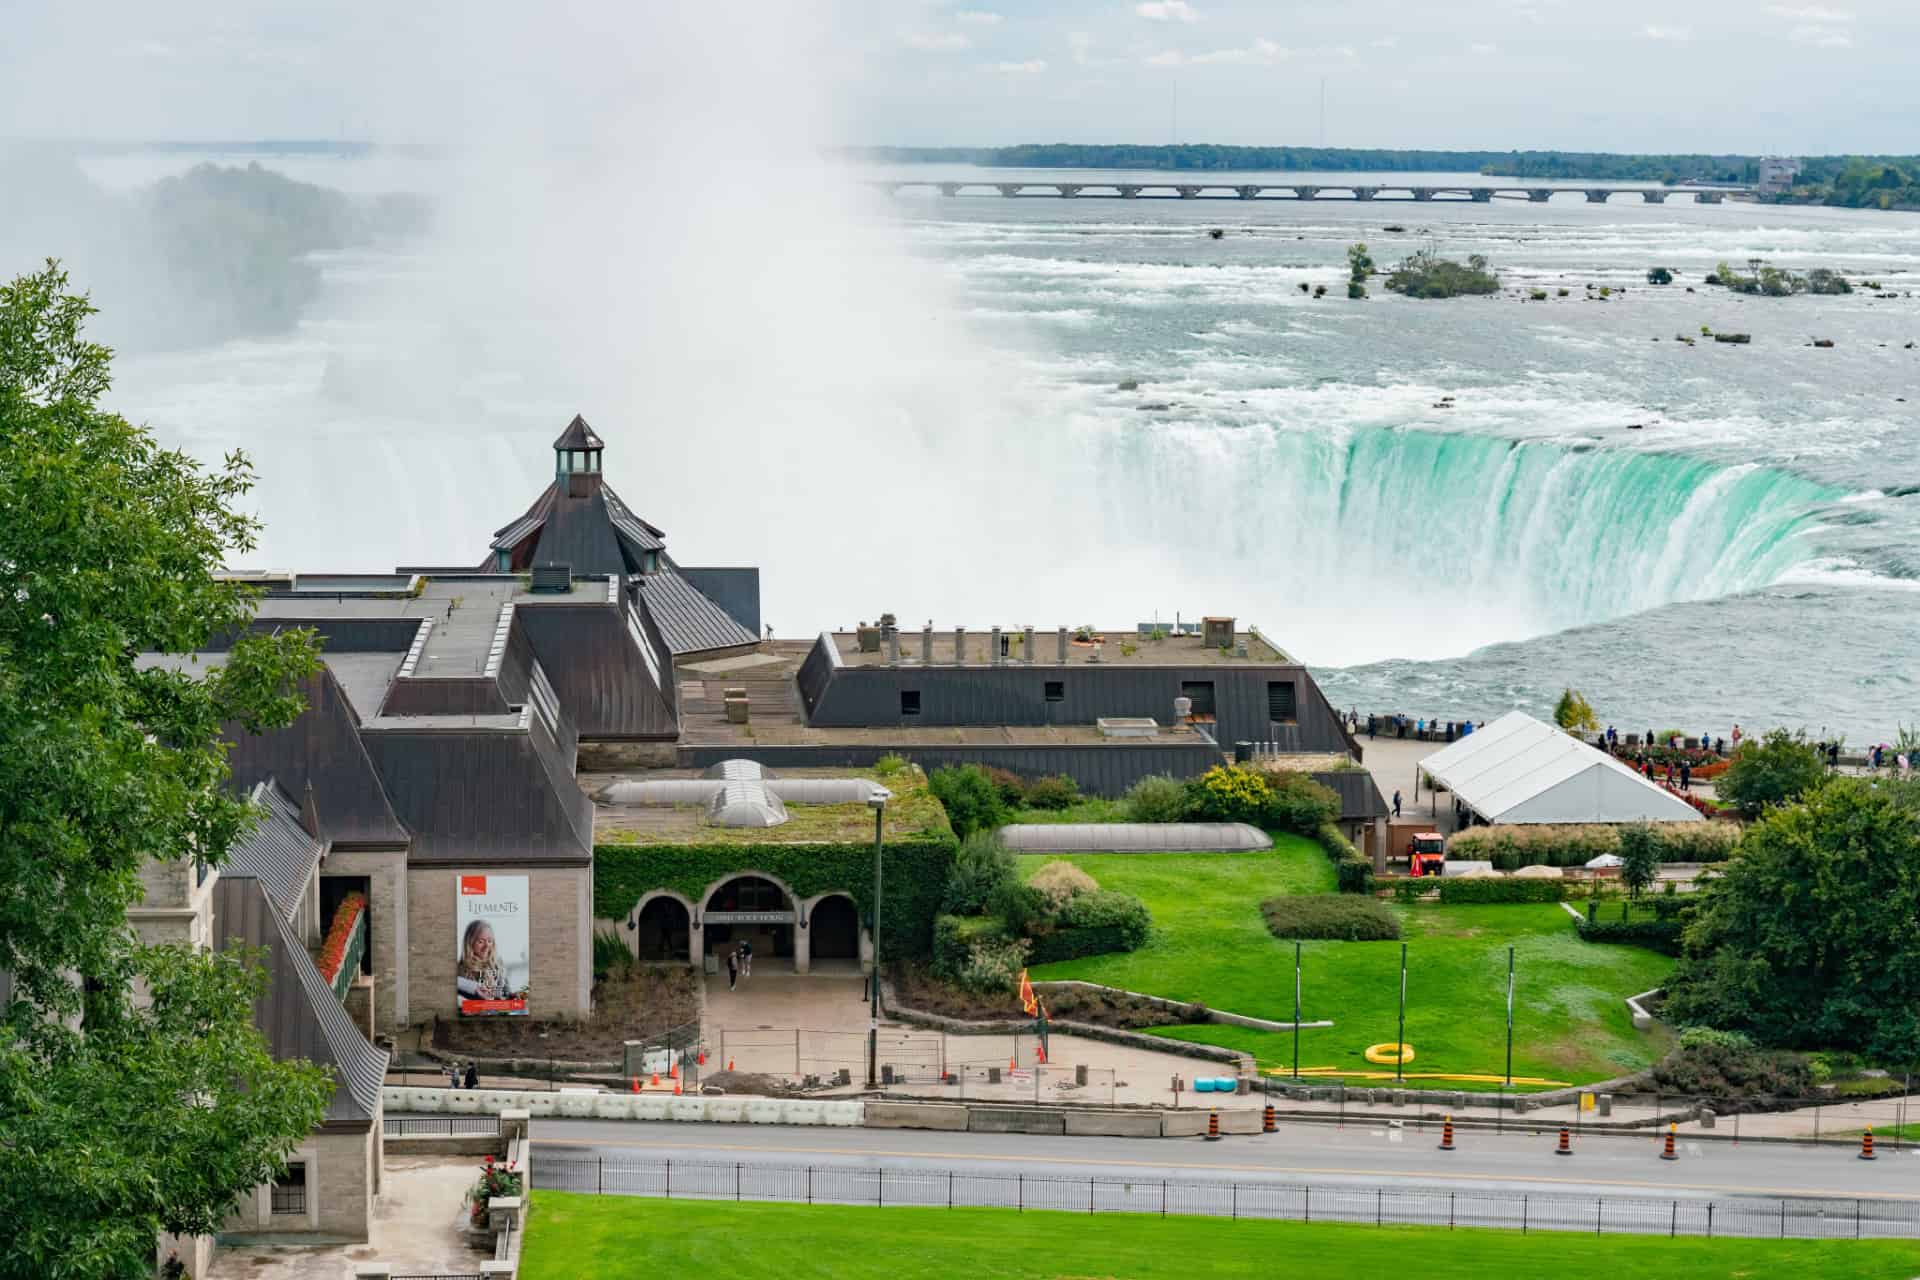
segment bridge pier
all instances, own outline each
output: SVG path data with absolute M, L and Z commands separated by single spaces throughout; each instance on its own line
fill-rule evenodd
M 1302 200 L 1312 200 L 1316 198 L 1320 189 L 1315 186 L 1294 186 L 1293 190 L 1296 198 Z
M 1196 197 L 1200 191 L 1200 187 L 1191 185 L 1181 185 L 1176 187 L 1179 198 L 1184 199 L 1190 199 Z
M 1238 197 L 1244 200 L 1250 200 L 1257 197 L 1262 188 L 1255 185 L 1240 185 L 1236 190 Z
M 1025 184 L 1008 183 L 996 184 L 1001 196 L 1008 198 L 1016 197 Z
M 1139 185 L 1124 184 L 1116 187 L 1121 197 L 1129 199 L 1136 198 L 1141 188 Z
M 1361 186 L 1352 188 L 1354 199 L 1360 201 L 1369 201 L 1374 199 L 1380 188 L 1373 186 Z
M 1613 191 L 1607 189 L 1588 189 L 1584 192 L 1587 203 L 1606 203 Z
M 1057 184 L 1056 189 L 1061 198 L 1072 198 L 1077 196 L 1082 189 L 1081 185 L 1069 184 Z
M 1642 191 L 1643 201 L 1648 204 L 1664 204 L 1668 193 L 1664 190 L 1648 189 Z
M 1472 201 L 1478 203 L 1490 203 L 1493 193 L 1491 188 L 1471 188 L 1470 193 Z
M 1694 197 L 1696 203 L 1717 205 L 1722 203 L 1723 193 L 1716 191 L 1697 191 Z
M 953 197 L 957 196 L 961 188 L 961 184 L 950 182 L 944 182 L 938 185 L 943 196 L 949 197 Z
M 1434 189 L 1429 187 L 1412 187 L 1411 191 L 1413 200 L 1417 202 L 1427 202 L 1433 200 Z
M 1545 203 L 1550 200 L 1552 193 L 1552 188 L 1534 188 L 1527 191 L 1527 199 L 1533 203 Z

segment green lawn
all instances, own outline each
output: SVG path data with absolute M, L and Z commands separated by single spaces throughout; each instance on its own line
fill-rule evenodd
M 1440 904 L 1395 905 L 1409 949 L 1406 1040 L 1418 1055 L 1408 1070 L 1496 1074 L 1504 1071 L 1506 948 L 1516 949 L 1514 1074 L 1577 1082 L 1603 1079 L 1650 1064 L 1665 1047 L 1662 1035 L 1634 1031 L 1622 999 L 1661 984 L 1673 961 L 1642 948 L 1582 943 L 1558 905 L 1444 906 Z M 1034 978 L 1076 978 L 1280 1021 L 1293 1017 L 1292 945 L 1270 937 L 1258 910 L 1260 900 L 1280 893 L 1332 891 L 1332 870 L 1320 848 L 1304 839 L 1280 836 L 1272 853 L 1240 855 L 1078 855 L 1070 858 L 1106 887 L 1135 893 L 1154 913 L 1155 935 L 1142 950 L 1037 966 Z M 1366 1046 L 1396 1040 L 1399 943 L 1308 942 L 1302 955 L 1304 1019 L 1332 1019 L 1334 1027 L 1301 1032 L 1301 1066 L 1367 1070 Z M 1254 1055 L 1265 1068 L 1291 1066 L 1292 1035 L 1206 1025 L 1156 1029 L 1154 1034 L 1239 1048 Z M 1021 859 L 1028 875 L 1052 857 L 1037 855 Z
M 620 1280 L 625 1277 L 781 1277 L 785 1280 L 999 1280 L 1103 1277 L 1112 1280 L 1189 1280 L 1194 1276 L 1259 1278 L 1285 1274 L 1321 1280 L 1377 1280 L 1384 1276 L 1417 1276 L 1424 1280 L 1480 1280 L 1484 1277 L 1554 1275 L 1557 1280 L 1794 1276 L 1800 1280 L 1887 1280 L 1920 1274 L 1920 1244 L 1905 1241 L 1821 1242 L 1570 1235 L 1187 1218 L 1010 1212 L 995 1209 L 879 1208 L 601 1197 L 537 1191 L 525 1240 L 521 1274 L 524 1280 Z

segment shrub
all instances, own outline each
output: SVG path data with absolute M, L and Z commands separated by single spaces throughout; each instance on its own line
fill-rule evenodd
M 1261 816 L 1261 825 L 1303 835 L 1312 835 L 1323 825 L 1333 822 L 1340 814 L 1340 800 L 1335 792 L 1304 774 L 1287 772 L 1274 775 L 1270 781 L 1270 797 Z
M 991 830 L 1005 823 L 1007 815 L 1006 806 L 999 792 L 984 770 L 974 764 L 939 768 L 929 778 L 929 788 L 947 811 L 949 820 L 956 834 L 963 838 L 978 831 Z
M 1562 901 L 1569 883 L 1558 879 L 1507 878 L 1442 878 L 1439 887 L 1440 901 L 1445 904 L 1488 903 L 1548 903 Z
M 1043 810 L 1065 810 L 1080 800 L 1078 784 L 1072 777 L 1065 775 L 1051 775 L 1036 779 L 1026 784 L 1024 803 L 1026 807 Z
M 998 795 L 1003 805 L 1010 809 L 1021 807 L 1026 803 L 1026 781 L 1011 770 L 993 766 L 983 766 L 982 770 Z
M 595 930 L 592 939 L 592 967 L 595 980 L 602 980 L 610 976 L 630 977 L 635 963 L 634 956 L 616 930 Z
M 1136 896 L 1118 891 L 1100 891 L 1072 896 L 1052 918 L 1050 931 L 1031 939 L 1031 963 L 1042 963 L 1120 951 L 1133 951 L 1145 944 L 1151 932 L 1151 916 L 1148 908 Z
M 1373 888 L 1373 868 L 1371 862 L 1360 854 L 1332 822 L 1326 822 L 1316 829 L 1314 837 L 1333 863 L 1336 874 L 1336 886 L 1341 893 L 1370 894 Z
M 1716 793 L 1750 816 L 1757 816 L 1763 809 L 1798 799 L 1822 781 L 1826 774 L 1825 764 L 1817 750 L 1800 734 L 1778 729 L 1767 732 L 1761 740 L 1744 740 L 1734 752 L 1726 771 L 1716 784 Z
M 891 777 L 906 771 L 911 767 L 909 761 L 903 756 L 894 753 L 890 753 L 880 757 L 873 766 L 875 773 L 883 777 Z
M 1139 779 L 1126 793 L 1122 801 L 1122 807 L 1128 821 L 1141 823 L 1166 823 L 1181 821 L 1186 816 L 1186 789 L 1180 781 L 1164 775 L 1153 775 Z
M 942 898 L 941 910 L 954 915 L 975 915 L 985 910 L 988 899 L 999 886 L 1017 879 L 1016 860 L 993 832 L 975 832 L 961 843 Z
M 1019 975 L 1027 965 L 1029 945 L 1024 939 L 993 935 L 972 943 L 953 976 L 954 983 L 967 992 L 978 995 L 989 995 L 1012 992 L 1016 986 Z
M 1423 249 L 1412 254 L 1395 267 L 1385 281 L 1387 289 L 1414 298 L 1445 298 L 1466 294 L 1490 294 L 1499 291 L 1500 282 L 1483 255 L 1472 254 L 1464 264 L 1440 258 L 1432 249 Z
M 1663 267 L 1653 267 L 1646 272 L 1646 279 L 1650 285 L 1670 285 L 1673 280 L 1673 274 L 1670 269 Z
M 1272 797 L 1272 787 L 1267 774 L 1260 770 L 1241 765 L 1217 765 L 1202 775 L 1187 782 L 1185 816 L 1190 820 L 1219 822 L 1238 821 L 1258 824 L 1263 820 Z
M 1575 928 L 1584 941 L 1600 944 L 1636 945 L 1671 956 L 1680 955 L 1683 928 L 1680 920 L 1655 917 L 1636 920 L 1594 921 L 1580 920 Z
M 1004 950 L 1007 943 L 1014 941 L 997 919 L 989 916 L 940 915 L 935 921 L 933 954 L 930 969 L 934 975 L 948 981 L 959 983 L 978 950 L 990 953 Z
M 1315 894 L 1311 895 L 1285 895 L 1263 901 L 1261 910 L 1270 932 L 1277 938 L 1292 940 L 1392 941 L 1401 938 L 1399 919 L 1392 910 L 1376 898 L 1341 894 Z
M 1599 726 L 1594 710 L 1581 693 L 1566 687 L 1554 707 L 1554 720 L 1559 727 L 1569 732 L 1596 732 Z
M 1684 1049 L 1697 1049 L 1707 1045 L 1732 1050 L 1749 1050 L 1755 1047 L 1751 1038 L 1743 1032 L 1723 1030 L 1701 1026 L 1689 1026 L 1681 1029 L 1678 1039 L 1680 1047 Z
M 1011 880 L 995 887 L 986 900 L 985 908 L 987 913 L 1000 921 L 1010 934 L 1029 936 L 1048 920 L 1050 913 L 1049 903 L 1039 890 L 1015 880 Z
M 1526 865 L 1579 866 L 1602 854 L 1620 854 L 1620 826 L 1596 824 L 1477 827 L 1450 838 L 1449 853 L 1456 859 L 1489 861 L 1497 870 L 1510 871 Z M 1731 855 L 1740 831 L 1727 823 L 1703 822 L 1650 824 L 1661 862 L 1721 862 Z
M 1692 1045 L 1684 1042 L 1651 1070 L 1652 1078 L 1661 1089 L 1684 1094 L 1735 1097 L 1801 1098 L 1813 1091 L 1813 1074 L 1807 1062 L 1797 1054 L 1765 1050 L 1716 1038 L 1703 1038 L 1696 1027 Z
M 1097 892 L 1100 886 L 1093 877 L 1072 863 L 1064 860 L 1056 860 L 1041 867 L 1027 882 L 1047 900 L 1050 908 L 1057 912 L 1070 899 L 1078 895 Z

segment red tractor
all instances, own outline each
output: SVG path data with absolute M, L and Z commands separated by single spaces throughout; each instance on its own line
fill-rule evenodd
M 1436 876 L 1443 875 L 1446 858 L 1445 842 L 1440 833 L 1429 831 L 1416 833 L 1410 838 L 1407 848 L 1410 875 L 1415 877 L 1431 875 Z

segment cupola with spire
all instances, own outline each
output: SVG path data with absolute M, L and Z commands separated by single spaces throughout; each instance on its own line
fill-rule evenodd
M 554 443 L 556 484 L 563 487 L 568 496 L 583 497 L 598 489 L 602 482 L 602 465 L 603 441 L 577 413 Z

